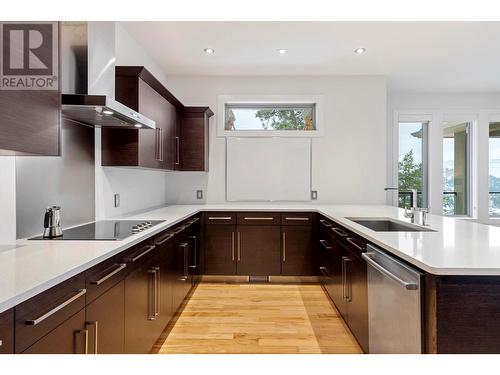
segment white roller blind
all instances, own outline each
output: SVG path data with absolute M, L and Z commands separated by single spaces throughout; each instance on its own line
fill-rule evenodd
M 242 138 L 232 137 L 226 139 L 226 200 L 231 201 L 309 201 L 311 192 L 311 138 L 256 138 L 246 137 Z

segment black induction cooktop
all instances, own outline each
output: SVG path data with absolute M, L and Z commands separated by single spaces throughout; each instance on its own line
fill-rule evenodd
M 50 238 L 45 238 L 41 236 L 30 238 L 30 240 L 122 240 L 134 234 L 139 233 L 163 222 L 165 220 L 146 220 L 142 221 L 138 220 L 105 220 L 103 221 L 98 221 L 64 230 L 62 237 Z

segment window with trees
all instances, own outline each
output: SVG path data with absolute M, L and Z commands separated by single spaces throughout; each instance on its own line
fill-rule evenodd
M 467 122 L 445 122 L 443 128 L 443 215 L 450 215 L 466 216 L 470 214 L 470 141 L 469 136 L 471 123 Z
M 500 217 L 500 122 L 493 122 L 489 124 L 489 171 L 488 175 L 489 185 L 489 216 Z
M 398 122 L 398 147 L 399 151 L 398 158 L 398 206 L 402 208 L 411 206 L 412 193 L 409 189 L 416 189 L 418 194 L 418 199 L 417 203 L 419 207 L 427 207 L 427 150 L 428 128 L 428 122 Z
M 299 131 L 312 131 L 316 130 L 315 112 L 315 103 L 309 103 L 265 104 L 255 104 L 225 104 L 225 114 L 224 127 L 226 131 L 243 131 L 247 130 L 256 131 L 270 131 L 274 130 Z

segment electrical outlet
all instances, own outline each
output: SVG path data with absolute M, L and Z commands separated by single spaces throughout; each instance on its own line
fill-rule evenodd
M 197 190 L 196 193 L 196 198 L 199 199 L 203 199 L 203 190 Z
M 312 192 L 311 190 L 311 200 L 317 200 L 317 191 L 313 190 Z
M 114 207 L 116 208 L 120 207 L 120 194 L 114 194 Z

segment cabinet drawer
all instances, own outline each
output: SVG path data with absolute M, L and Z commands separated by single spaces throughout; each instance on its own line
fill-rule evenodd
M 14 309 L 10 309 L 0 314 L 0 354 L 12 354 L 14 350 Z
M 353 234 L 349 232 L 349 236 L 345 237 L 346 246 L 351 252 L 355 254 L 359 257 L 361 256 L 361 253 L 366 252 L 368 241 L 361 237 Z
M 154 243 L 154 238 L 151 238 L 136 245 L 125 251 L 122 258 L 122 262 L 127 264 L 127 274 L 131 272 L 143 264 L 154 256 L 155 254 L 156 247 Z
M 16 353 L 22 352 L 28 347 L 39 339 L 44 336 L 73 315 L 85 307 L 85 294 L 86 294 L 84 273 L 81 273 L 45 291 L 15 307 L 15 349 Z
M 295 213 L 291 212 L 289 213 L 282 213 L 281 216 L 281 225 L 312 225 L 312 224 L 314 220 L 314 213 Z
M 85 272 L 85 279 L 87 292 L 86 297 L 86 303 L 88 304 L 125 278 L 127 271 L 127 265 L 124 261 L 122 255 L 120 254 L 98 264 Z
M 280 225 L 280 213 L 260 212 L 242 212 L 237 214 L 237 224 L 240 225 Z
M 205 215 L 205 224 L 235 224 L 236 222 L 236 213 L 232 212 L 207 212 L 203 215 Z

